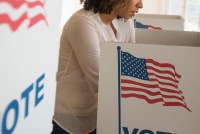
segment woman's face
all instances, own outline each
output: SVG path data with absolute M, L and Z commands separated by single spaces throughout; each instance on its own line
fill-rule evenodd
M 143 7 L 143 5 L 142 0 L 127 0 L 126 6 L 122 5 L 121 4 L 114 9 L 114 11 L 115 13 L 123 18 L 128 19 L 134 16 L 135 16 L 136 13 L 138 13 L 139 9 Z

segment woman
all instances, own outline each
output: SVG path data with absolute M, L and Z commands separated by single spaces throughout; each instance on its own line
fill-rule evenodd
M 80 0 L 81 3 L 84 3 L 84 8 L 76 12 L 68 21 L 65 25 L 61 36 L 60 45 L 59 62 L 57 76 L 57 85 L 55 107 L 55 111 L 53 119 L 53 130 L 51 134 L 96 134 L 97 110 L 98 78 L 100 50 L 100 43 L 107 41 L 122 42 L 126 42 L 135 43 L 135 32 L 133 22 L 130 18 L 132 18 L 137 13 L 139 9 L 143 7 L 142 0 Z

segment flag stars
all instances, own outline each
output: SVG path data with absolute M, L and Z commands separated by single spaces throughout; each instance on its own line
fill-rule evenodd
M 146 67 L 145 63 L 146 65 L 145 59 L 143 59 L 137 58 L 126 52 L 122 52 L 121 55 L 122 58 L 120 59 L 122 60 L 121 63 L 122 70 L 121 70 L 122 72 L 121 73 L 122 75 L 126 75 L 134 77 L 141 79 L 148 80 L 148 76 Z

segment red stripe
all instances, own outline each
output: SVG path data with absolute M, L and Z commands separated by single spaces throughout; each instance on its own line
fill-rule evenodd
M 173 64 L 165 63 L 160 63 L 155 61 L 151 59 L 146 59 L 146 63 L 150 63 L 156 66 L 163 68 L 169 68 L 173 69 L 174 73 L 173 71 L 173 76 L 175 76 L 178 78 L 181 78 L 181 75 L 178 74 L 175 69 L 175 66 L 171 65 Z M 175 72 L 175 75 L 174 74 Z
M 157 78 L 168 80 L 178 84 L 180 82 L 178 80 L 170 78 L 171 77 L 162 76 L 152 73 L 148 73 L 148 76 L 152 76 L 151 75 L 158 77 Z
M 183 107 L 189 111 L 192 112 L 187 106 L 182 104 L 183 103 L 175 102 L 165 102 L 167 103 L 163 104 L 163 106 L 179 106 Z
M 180 94 L 182 94 L 182 91 L 178 89 L 176 90 L 178 91 L 170 89 L 166 88 L 162 88 L 158 86 L 160 85 L 155 84 L 149 85 L 151 84 L 146 84 L 137 82 L 130 80 L 125 79 L 121 79 L 121 83 L 128 84 L 132 84 L 142 86 L 148 88 L 158 88 L 163 91 L 166 92 Z
M 162 30 L 162 28 L 153 26 L 151 25 L 149 25 L 147 26 L 153 29 Z
M 155 78 L 149 78 L 149 82 L 150 81 L 154 82 L 153 81 L 157 82 L 162 85 L 170 86 L 176 88 L 177 88 L 179 87 L 175 84 L 174 83 L 162 82 Z
M 169 98 L 167 99 L 171 98 L 172 100 L 172 98 L 177 99 L 184 102 L 182 103 L 186 103 L 184 101 L 184 97 L 179 97 L 175 95 L 167 95 L 163 94 L 159 91 L 155 92 L 152 92 L 152 91 L 140 88 L 130 87 L 126 87 L 125 86 L 121 87 L 121 90 L 124 91 L 133 91 L 142 92 L 147 94 L 151 96 L 155 96 L 160 95 L 164 98 Z
M 43 3 L 40 1 L 28 2 L 24 0 L 0 0 L 0 3 L 4 3 L 3 2 L 8 4 L 12 6 L 14 9 L 18 9 L 20 7 L 24 4 L 27 4 L 28 7 L 31 8 L 38 6 L 44 7 L 44 3 Z
M 177 89 L 177 91 L 173 90 L 174 89 L 162 88 L 160 86 L 160 90 L 163 90 L 161 91 L 172 93 L 183 94 L 183 92 L 181 90 Z
M 163 98 L 151 99 L 150 99 L 144 95 L 132 94 L 134 93 L 130 94 L 121 94 L 121 97 L 125 98 L 132 97 L 146 100 L 149 104 L 158 103 L 159 102 L 163 102 Z
M 121 79 L 121 83 L 129 84 L 133 84 L 141 86 L 148 88 L 156 88 L 159 86 L 155 84 L 149 85 L 151 84 L 146 84 L 137 82 L 130 80 L 125 79 Z
M 37 6 L 44 7 L 44 3 L 40 1 L 36 1 L 32 2 L 26 2 L 29 8 L 33 8 Z
M 30 28 L 31 27 L 40 21 L 44 20 L 47 26 L 48 24 L 46 20 L 46 19 L 43 14 L 39 14 L 30 19 L 30 22 L 28 26 Z
M 152 92 L 152 91 L 140 88 L 130 87 L 126 87 L 124 86 L 120 88 L 122 89 L 120 90 L 125 91 L 135 91 L 147 93 L 149 95 L 154 96 L 161 95 L 161 92 L 160 91 L 154 92 Z
M 152 66 L 148 66 L 148 64 L 146 67 L 147 69 L 152 70 L 158 73 L 163 74 L 168 74 L 172 76 L 174 79 L 176 77 L 174 73 L 170 71 L 166 70 L 167 71 L 161 70 L 160 70 Z
M 18 8 L 25 3 L 26 3 L 25 0 L 0 0 L 0 3 L 4 3 L 3 2 L 7 3 L 13 7 L 13 8 L 17 9 Z
M 173 99 L 177 99 L 183 102 L 184 103 L 185 103 L 184 100 L 184 96 L 183 98 L 181 97 L 180 97 L 173 95 L 166 95 L 162 94 L 162 96 L 165 98 L 167 98 L 170 99 L 168 98 Z
M 27 19 L 27 13 L 24 13 L 24 14 L 19 17 L 21 18 L 19 18 L 15 21 L 11 20 L 11 18 L 6 14 L 0 14 L 0 24 L 8 24 L 10 27 L 12 31 L 16 31 L 18 28 L 24 21 L 25 20 Z

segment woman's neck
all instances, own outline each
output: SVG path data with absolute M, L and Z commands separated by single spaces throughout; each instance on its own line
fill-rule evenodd
M 112 13 L 110 14 L 100 14 L 99 12 L 99 16 L 100 16 L 102 22 L 107 25 L 111 25 L 112 21 L 118 16 Z

